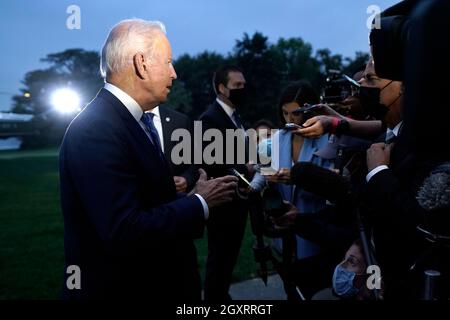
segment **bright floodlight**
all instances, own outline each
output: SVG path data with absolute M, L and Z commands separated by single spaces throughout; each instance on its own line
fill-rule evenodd
M 67 88 L 63 88 L 65 89 L 60 89 L 54 92 L 52 96 L 52 101 L 53 107 L 57 110 L 62 113 L 71 113 L 79 110 L 80 104 L 80 98 L 76 92 Z

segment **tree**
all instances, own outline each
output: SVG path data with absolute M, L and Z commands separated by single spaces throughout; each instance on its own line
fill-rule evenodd
M 215 71 L 218 67 L 226 63 L 227 59 L 221 55 L 213 52 L 204 51 L 204 52 L 192 57 L 187 54 L 181 56 L 174 62 L 174 66 L 177 73 L 178 78 L 175 83 L 179 83 L 179 87 L 182 87 L 191 98 L 190 107 L 187 107 L 187 115 L 196 120 L 199 116 L 213 100 L 215 96 L 212 84 L 212 78 Z M 170 95 L 168 103 L 171 104 L 172 95 Z M 190 103 L 186 101 L 185 103 L 186 107 Z
M 173 84 L 167 105 L 187 115 L 193 120 L 197 118 L 215 98 L 212 82 L 213 74 L 217 68 L 225 64 L 235 64 L 242 68 L 247 81 L 248 95 L 247 106 L 238 111 L 248 127 L 263 117 L 277 122 L 277 106 L 280 94 L 289 82 L 304 79 L 309 80 L 319 93 L 325 82 L 329 69 L 337 69 L 351 76 L 359 67 L 367 62 L 369 55 L 363 52 L 356 52 L 355 58 L 345 57 L 339 54 L 334 54 L 328 49 L 320 49 L 313 53 L 312 45 L 299 38 L 280 39 L 274 44 L 269 43 L 268 38 L 258 31 L 251 36 L 244 32 L 243 38 L 237 40 L 231 52 L 226 55 L 206 51 L 194 56 L 186 54 L 179 57 L 174 63 L 178 78 Z M 47 55 L 42 61 L 49 64 L 49 68 L 27 72 L 23 82 L 22 94 L 13 97 L 14 103 L 13 112 L 35 114 L 35 126 L 41 134 L 27 141 L 27 145 L 38 145 L 59 144 L 67 125 L 74 115 L 65 117 L 53 111 L 51 104 L 51 95 L 57 88 L 68 87 L 75 89 L 82 98 L 82 104 L 85 105 L 92 100 L 103 84 L 99 69 L 99 54 L 94 51 L 86 51 L 82 49 L 69 49 L 62 52 Z M 31 98 L 24 98 L 24 92 L 30 92 Z
M 275 119 L 276 115 L 276 104 L 282 83 L 282 73 L 280 69 L 277 65 L 278 60 L 275 51 L 270 49 L 270 45 L 267 38 L 257 31 L 252 37 L 245 33 L 242 40 L 237 40 L 230 61 L 242 68 L 246 79 L 248 91 L 248 97 L 245 109 L 240 111 L 241 116 L 247 123 L 247 125 L 251 125 L 261 118 L 266 118 Z
M 290 38 L 288 39 L 280 38 L 276 45 L 272 45 L 271 47 L 277 60 L 276 64 L 280 71 L 285 82 L 295 81 L 302 79 L 308 79 L 312 80 L 318 77 L 319 71 L 319 64 L 312 54 L 312 45 L 304 42 L 301 38 Z
M 54 111 L 51 101 L 52 95 L 54 91 L 60 88 L 67 87 L 74 89 L 80 97 L 83 106 L 93 99 L 95 95 L 102 86 L 103 82 L 99 70 L 99 64 L 100 58 L 98 53 L 94 51 L 86 51 L 82 49 L 70 49 L 59 53 L 49 54 L 44 58 L 40 60 L 51 65 L 46 69 L 36 70 L 28 72 L 22 82 L 25 87 L 21 89 L 21 93 L 28 92 L 31 94 L 30 98 L 24 98 L 23 94 L 14 96 L 13 98 L 14 104 L 12 112 L 21 113 L 35 114 L 33 126 L 39 135 L 27 137 L 24 141 L 24 147 L 35 147 L 47 145 L 58 145 L 68 124 L 75 115 L 62 115 Z
M 354 58 L 345 57 L 346 64 L 344 67 L 343 72 L 349 76 L 351 77 L 362 67 L 366 65 L 369 60 L 370 56 L 370 54 L 369 53 L 357 51 Z
M 342 55 L 338 54 L 332 54 L 330 50 L 328 49 L 319 49 L 316 53 L 316 58 L 321 66 L 321 72 L 324 73 L 329 72 L 327 71 L 333 69 L 337 70 L 341 70 L 342 68 L 343 63 L 343 59 Z
M 175 81 L 173 84 L 168 100 L 165 104 L 166 104 L 171 108 L 187 115 L 191 115 L 193 113 L 192 94 L 185 86 L 185 82 L 179 81 Z

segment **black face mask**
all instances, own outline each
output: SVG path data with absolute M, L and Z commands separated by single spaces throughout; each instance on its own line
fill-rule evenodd
M 382 88 L 383 89 L 372 87 L 368 87 L 362 86 L 359 88 L 359 92 L 358 96 L 360 100 L 361 105 L 365 113 L 370 116 L 378 120 L 384 121 L 385 116 L 389 110 L 389 108 L 392 104 L 392 103 L 388 106 L 380 103 L 380 94 L 382 90 L 383 90 L 392 83 L 392 81 Z M 396 101 L 395 99 L 393 103 Z
M 229 89 L 229 95 L 228 99 L 232 102 L 235 107 L 242 107 L 246 100 L 247 92 L 246 88 L 244 87 L 245 88 L 235 89 Z

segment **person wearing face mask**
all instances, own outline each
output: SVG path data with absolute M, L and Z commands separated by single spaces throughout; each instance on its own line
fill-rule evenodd
M 432 161 L 419 161 L 405 144 L 399 143 L 404 137 L 402 133 L 403 105 L 402 86 L 400 82 L 377 78 L 375 71 L 375 63 L 372 59 L 367 66 L 364 78 L 360 83 L 366 87 L 380 88 L 376 90 L 370 89 L 366 91 L 370 106 L 369 110 L 373 116 L 383 117 L 383 122 L 387 128 L 384 142 L 374 143 L 367 151 L 367 164 L 368 172 L 363 194 L 364 204 L 363 210 L 371 225 L 373 240 L 377 254 L 377 258 L 386 287 L 385 299 L 409 298 L 414 299 L 419 296 L 420 284 L 420 275 L 418 270 L 414 267 L 424 249 L 424 241 L 419 235 L 416 229 L 424 220 L 426 212 L 419 204 L 416 198 L 416 194 L 424 179 L 436 164 Z
M 345 254 L 344 260 L 338 264 L 335 268 L 332 279 L 332 287 L 320 291 L 315 294 L 312 299 L 315 300 L 366 300 L 370 299 L 370 293 L 366 285 L 368 274 L 366 273 L 367 265 L 364 257 L 362 243 L 358 238 L 351 246 Z
M 291 203 L 299 210 L 299 214 L 312 215 L 325 208 L 327 202 L 322 198 L 292 185 L 290 179 L 290 171 L 292 166 L 299 161 L 310 162 L 322 167 L 329 168 L 334 167 L 332 162 L 317 156 L 316 152 L 328 144 L 328 134 L 316 139 L 306 138 L 300 134 L 296 134 L 285 128 L 280 130 L 272 136 L 271 153 L 272 167 L 279 170 L 276 174 L 266 176 L 267 181 L 281 193 L 282 199 Z M 297 250 L 295 255 L 296 259 L 294 269 L 295 281 L 305 299 L 310 299 L 312 294 L 324 286 L 321 279 L 326 279 L 328 274 L 331 274 L 333 264 L 328 262 L 328 257 L 321 249 L 320 245 L 297 235 L 296 244 Z M 302 80 L 289 84 L 282 92 L 278 106 L 281 123 L 284 127 L 287 123 L 300 125 L 305 121 L 304 114 L 296 112 L 307 103 L 313 105 L 318 103 L 319 99 L 312 87 L 308 82 Z M 281 251 L 282 240 L 277 238 L 274 242 L 276 248 Z
M 387 168 L 387 161 L 390 159 L 379 159 L 377 155 L 381 155 L 381 150 L 390 150 L 398 136 L 402 125 L 402 91 L 402 82 L 378 78 L 375 73 L 374 62 L 372 58 L 368 63 L 363 77 L 360 81 L 361 85 L 360 90 L 360 98 L 363 105 L 366 109 L 369 115 L 377 119 L 383 120 L 383 125 L 388 127 L 384 138 L 384 142 L 377 143 L 372 145 L 367 152 L 367 164 L 369 172 L 366 179 L 368 182 L 377 173 L 382 170 Z
M 403 87 L 402 82 L 379 78 L 375 72 L 375 63 L 372 58 L 368 63 L 363 77 L 360 81 L 361 86 L 359 96 L 366 113 L 375 119 L 382 121 L 382 126 L 386 132 L 374 141 L 383 141 L 372 144 L 367 151 L 366 159 L 367 171 L 366 181 L 362 188 L 361 196 L 362 202 L 361 210 L 369 223 L 377 260 L 386 286 L 385 295 L 386 299 L 411 298 L 417 298 L 419 294 L 420 275 L 414 267 L 423 250 L 424 240 L 418 235 L 416 228 L 423 220 L 426 214 L 416 199 L 417 191 L 423 180 L 435 165 L 432 161 L 428 162 L 418 162 L 410 150 L 403 144 L 397 144 L 402 137 L 403 103 Z
M 338 159 L 339 150 L 343 145 L 350 151 L 339 159 L 336 162 L 340 170 L 351 178 L 353 182 L 359 184 L 363 183 L 363 177 L 367 174 L 365 165 L 361 166 L 360 162 L 365 162 L 365 150 L 374 142 L 385 141 L 388 134 L 391 143 L 401 128 L 402 110 L 402 86 L 401 82 L 384 79 L 380 79 L 375 73 L 372 59 L 370 59 L 362 75 L 358 81 L 361 85 L 356 99 L 361 106 L 362 112 L 369 120 L 357 120 L 341 115 L 325 105 L 320 105 L 319 112 L 328 114 L 317 116 L 307 120 L 304 124 L 304 128 L 297 129 L 295 132 L 309 138 L 315 138 L 327 133 L 334 134 L 333 143 L 330 143 L 318 152 L 319 156 L 329 159 Z M 345 164 L 345 168 L 341 167 Z
M 242 71 L 238 66 L 226 65 L 218 69 L 213 75 L 213 85 L 216 96 L 215 100 L 199 118 L 202 123 L 203 132 L 212 129 L 219 130 L 224 138 L 222 154 L 224 158 L 222 164 L 216 163 L 210 164 L 204 163 L 202 166 L 210 177 L 218 177 L 227 176 L 231 167 L 249 178 L 249 172 L 252 168 L 247 159 L 248 138 L 245 134 L 236 138 L 233 152 L 235 157 L 231 163 L 225 156 L 232 151 L 226 149 L 229 143 L 225 143 L 226 129 L 245 129 L 243 122 L 239 115 L 239 111 L 244 107 L 246 95 L 246 81 Z M 214 209 L 215 213 L 208 222 L 208 255 L 206 265 L 206 271 L 204 287 L 205 301 L 210 302 L 223 302 L 231 299 L 228 293 L 233 271 L 240 249 L 246 225 L 248 209 L 248 201 L 236 195 L 233 201 L 226 205 Z M 241 163 L 238 158 L 242 155 L 246 155 L 245 163 Z M 238 138 L 244 139 L 243 143 L 239 144 Z
M 402 107 L 403 102 L 402 95 L 403 90 L 401 82 L 378 78 L 375 72 L 373 59 L 368 64 L 363 77 L 360 82 L 363 106 L 369 105 L 368 112 L 374 117 L 382 117 L 374 121 L 359 121 L 348 119 L 347 134 L 364 133 L 374 136 L 383 132 L 382 127 L 386 128 L 385 133 L 373 141 L 383 141 L 374 144 L 367 150 L 366 161 L 368 173 L 360 189 L 362 204 L 360 209 L 369 222 L 372 238 L 375 245 L 376 255 L 386 286 L 385 299 L 403 298 L 407 296 L 411 298 L 417 297 L 418 274 L 411 270 L 422 251 L 423 239 L 419 238 L 415 228 L 424 220 L 425 213 L 416 200 L 415 196 L 424 178 L 436 164 L 416 161 L 413 154 L 403 145 L 396 142 L 397 137 L 401 141 Z M 308 128 L 296 130 L 306 136 L 315 136 L 331 131 L 332 124 L 329 116 L 320 116 L 309 120 L 305 124 Z M 378 120 L 378 129 L 374 126 Z
M 334 133 L 338 135 L 347 135 L 367 139 L 374 142 L 382 141 L 383 145 L 387 138 L 391 144 L 399 133 L 402 121 L 402 99 L 403 91 L 402 82 L 379 78 L 375 73 L 374 64 L 373 59 L 369 59 L 362 77 L 358 82 L 362 85 L 359 89 L 358 97 L 365 113 L 371 120 L 366 121 L 360 120 L 355 120 L 341 115 L 335 112 L 330 112 L 326 115 L 319 115 L 308 120 L 303 124 L 304 128 L 297 129 L 295 132 L 311 138 L 317 137 L 327 133 Z M 325 106 L 320 109 L 326 112 L 330 110 Z M 338 145 L 342 141 L 337 141 Z M 375 168 L 371 167 L 369 171 Z
M 363 110 L 362 111 L 369 120 L 368 121 L 351 119 L 331 110 L 324 105 L 320 110 L 325 114 L 308 119 L 304 124 L 304 128 L 298 129 L 298 133 L 311 138 L 317 137 L 327 133 L 331 133 L 344 134 L 366 139 L 377 140 L 384 132 L 388 128 L 398 134 L 401 125 L 402 113 L 401 107 L 403 90 L 401 82 L 378 78 L 375 72 L 373 59 L 370 59 L 360 80 L 358 81 L 361 85 L 357 96 Z

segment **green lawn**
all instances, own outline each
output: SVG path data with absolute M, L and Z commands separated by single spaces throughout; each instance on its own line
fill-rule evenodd
M 63 272 L 63 224 L 59 203 L 57 149 L 47 149 L 38 151 L 6 151 L 0 152 L 0 299 L 57 299 L 59 294 Z M 254 261 L 252 252 L 253 236 L 248 225 L 243 245 L 234 276 L 234 281 L 244 280 L 255 276 L 258 266 Z M 196 241 L 202 275 L 204 271 L 204 266 L 207 253 L 207 245 L 205 239 Z

